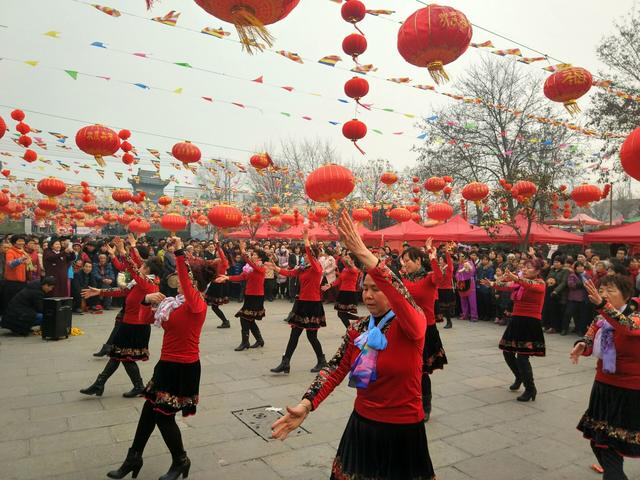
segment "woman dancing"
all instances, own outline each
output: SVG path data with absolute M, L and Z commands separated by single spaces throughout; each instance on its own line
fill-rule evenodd
M 349 328 L 351 320 L 357 319 L 358 290 L 358 281 L 360 278 L 361 272 L 357 265 L 359 263 L 354 255 L 349 253 L 342 256 L 341 260 L 344 266 L 338 277 L 332 284 L 323 286 L 322 289 L 326 291 L 331 288 L 338 287 L 339 291 L 336 302 L 334 307 L 337 312 L 338 316 L 346 328 Z
M 298 277 L 300 286 L 300 293 L 294 304 L 292 312 L 287 319 L 291 328 L 290 337 L 281 363 L 270 371 L 274 373 L 290 373 L 290 361 L 297 346 L 299 338 L 304 330 L 306 332 L 307 338 L 317 357 L 317 365 L 310 370 L 314 373 L 318 372 L 327 364 L 318 335 L 318 329 L 326 326 L 325 314 L 320 293 L 320 287 L 323 276 L 323 269 L 318 259 L 319 250 L 317 246 L 311 245 L 308 236 L 308 231 L 304 228 L 303 235 L 305 250 L 304 256 L 305 260 L 305 267 L 289 270 L 282 269 L 273 264 L 268 265 L 280 275 L 288 277 Z
M 331 478 L 336 480 L 348 478 L 433 480 L 435 476 L 429 454 L 424 421 L 424 413 L 420 399 L 420 382 L 426 319 L 400 280 L 365 247 L 347 213 L 343 212 L 338 227 L 342 239 L 349 250 L 357 256 L 367 270 L 363 288 L 363 301 L 370 314 L 350 326 L 337 353 L 315 379 L 297 406 L 287 408 L 287 413 L 272 425 L 272 437 L 283 440 L 306 419 L 349 373 L 349 385 L 358 388 L 354 408 L 343 435 L 333 464 Z
M 154 316 L 155 324 L 164 330 L 163 342 L 160 359 L 154 369 L 153 376 L 144 390 L 145 401 L 131 447 L 124 462 L 119 469 L 107 473 L 108 478 L 121 479 L 131 473 L 135 479 L 143 465 L 143 453 L 148 440 L 157 425 L 172 456 L 172 461 L 169 471 L 159 480 L 174 480 L 188 477 L 191 463 L 184 449 L 181 432 L 175 421 L 175 414 L 181 411 L 183 416 L 195 415 L 197 410 L 201 369 L 199 357 L 199 344 L 202 327 L 206 319 L 207 306 L 202 293 L 216 273 L 215 267 L 202 260 L 192 258 L 186 262 L 182 241 L 177 237 L 170 240 L 175 244 L 176 265 L 178 281 L 178 296 L 165 298 L 158 304 Z M 158 294 L 152 294 L 145 297 L 146 303 L 157 303 Z
M 142 305 L 145 295 L 159 292 L 157 281 L 162 274 L 162 263 L 158 257 L 152 257 L 143 262 L 137 252 L 135 240 L 131 234 L 129 238 L 129 251 L 126 251 L 122 239 L 118 238 L 113 240 L 119 252 L 124 258 L 124 265 L 119 264 L 114 247 L 109 247 L 109 252 L 118 270 L 128 270 L 133 280 L 124 288 L 114 288 L 100 289 L 92 287 L 81 292 L 84 299 L 96 296 L 113 297 L 125 297 L 125 304 L 121 312 L 123 316 L 115 331 L 108 363 L 92 385 L 79 391 L 86 395 L 102 396 L 106 382 L 122 363 L 133 384 L 132 390 L 122 394 L 126 398 L 133 398 L 139 396 L 144 391 L 144 385 L 136 361 L 147 361 L 149 357 L 150 324 L 153 323 L 153 314 L 149 306 Z
M 448 257 L 439 256 L 438 261 L 439 267 L 443 274 L 442 280 L 438 285 L 438 296 L 436 312 L 436 320 L 439 322 L 446 318 L 446 323 L 443 329 L 448 329 L 452 328 L 452 318 L 455 314 L 456 304 L 456 299 L 453 281 L 454 270 L 453 261 L 451 258 L 451 250 L 454 246 L 449 248 Z
M 546 351 L 541 322 L 545 293 L 545 283 L 540 274 L 543 264 L 542 260 L 537 257 L 526 262 L 521 278 L 507 269 L 499 281 L 492 282 L 487 279 L 482 280 L 483 285 L 494 286 L 498 290 L 512 290 L 512 299 L 514 303 L 512 317 L 499 344 L 505 360 L 515 377 L 515 381 L 509 388 L 513 391 L 518 391 L 524 382 L 525 392 L 516 399 L 522 402 L 535 401 L 537 393 L 534 381 L 533 371 L 530 362 L 530 356 L 545 356 Z
M 627 480 L 624 470 L 624 457 L 640 457 L 640 388 L 640 314 L 632 309 L 631 302 L 634 287 L 628 276 L 616 275 L 603 277 L 598 290 L 590 279 L 583 284 L 599 315 L 590 326 L 584 338 L 576 342 L 570 356 L 576 365 L 580 356 L 594 355 L 598 358 L 596 375 L 588 407 L 577 427 L 591 443 L 591 447 L 604 473 L 603 480 Z
M 229 299 L 225 292 L 226 286 L 222 283 L 217 283 L 214 281 L 209 284 L 206 294 L 206 298 L 213 312 L 222 320 L 222 324 L 216 328 L 230 328 L 230 323 L 220 308 L 220 306 L 228 303 Z M 217 232 L 214 237 L 216 256 L 216 258 L 210 261 L 215 262 L 216 268 L 216 278 L 227 274 L 227 270 L 229 267 L 229 263 L 227 258 L 218 241 Z

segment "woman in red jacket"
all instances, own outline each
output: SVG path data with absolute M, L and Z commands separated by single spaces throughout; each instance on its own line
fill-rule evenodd
M 541 324 L 541 316 L 544 303 L 546 285 L 540 274 L 543 264 L 542 259 L 535 258 L 526 262 L 521 278 L 508 269 L 499 281 L 492 282 L 487 279 L 481 281 L 483 285 L 494 286 L 498 290 L 512 291 L 511 297 L 514 303 L 511 321 L 508 325 L 499 344 L 506 362 L 515 377 L 515 381 L 509 388 L 513 391 L 517 391 L 524 382 L 525 392 L 516 399 L 521 402 L 534 401 L 537 395 L 532 368 L 530 362 L 530 356 L 545 356 L 546 350 L 544 336 Z
M 583 339 L 576 342 L 570 356 L 573 363 L 577 363 L 580 356 L 598 356 L 597 371 L 588 407 L 577 427 L 590 442 L 593 451 L 604 471 L 603 479 L 627 480 L 623 470 L 624 457 L 640 457 L 640 342 L 640 314 L 632 309 L 630 301 L 634 291 L 634 287 L 628 276 L 615 275 L 601 278 L 599 291 L 591 280 L 586 281 L 584 285 L 599 315 L 591 325 Z
M 157 257 L 152 257 L 143 262 L 136 249 L 135 241 L 131 235 L 129 239 L 130 246 L 127 252 L 121 239 L 114 239 L 114 243 L 124 258 L 123 264 L 116 258 L 114 247 L 109 247 L 109 251 L 112 261 L 118 270 L 128 270 L 133 280 L 124 288 L 114 288 L 100 289 L 92 287 L 81 292 L 84 299 L 96 296 L 111 297 L 125 297 L 125 303 L 122 312 L 123 316 L 115 334 L 109 356 L 109 361 L 94 383 L 79 392 L 88 395 L 102 396 L 106 382 L 122 363 L 133 384 L 132 390 L 122 395 L 127 398 L 133 398 L 139 396 L 144 391 L 144 385 L 136 361 L 147 361 L 149 357 L 150 324 L 153 323 L 153 314 L 150 307 L 142 304 L 145 295 L 159 291 L 157 280 L 162 276 L 162 261 Z
M 447 258 L 440 256 L 438 259 L 438 263 L 443 275 L 442 281 L 438 285 L 438 298 L 436 302 L 436 321 L 439 322 L 446 318 L 446 323 L 443 329 L 448 329 L 452 328 L 452 318 L 455 314 L 456 302 L 456 298 L 453 281 L 454 270 L 453 261 L 450 252 L 455 251 L 455 243 L 452 243 L 447 246 L 449 253 Z
M 406 248 L 402 255 L 403 274 L 402 281 L 405 286 L 425 315 L 427 323 L 423 352 L 422 401 L 425 414 L 425 420 L 429 421 L 432 405 L 432 392 L 430 376 L 435 370 L 444 368 L 447 363 L 447 359 L 437 327 L 434 308 L 437 297 L 437 288 L 443 277 L 437 261 L 436 251 L 431 245 L 431 238 L 426 241 L 426 249 L 431 267 L 429 273 L 424 267 L 426 260 L 421 251 L 414 247 Z M 452 271 L 453 269 L 452 261 L 447 251 L 447 257 Z
M 260 320 L 265 317 L 264 300 L 264 283 L 266 268 L 264 265 L 268 260 L 268 256 L 263 250 L 257 249 L 252 252 L 250 256 L 246 254 L 245 245 L 245 241 L 240 241 L 240 252 L 244 259 L 250 269 L 249 274 L 244 270 L 242 274 L 229 276 L 223 275 L 218 276 L 215 280 L 216 283 L 222 283 L 230 280 L 234 282 L 246 281 L 246 284 L 243 307 L 234 315 L 241 320 L 241 333 L 242 339 L 240 344 L 234 351 L 241 351 L 251 348 L 264 347 L 264 341 L 256 321 Z M 249 344 L 249 335 L 250 331 L 254 335 L 256 342 L 252 345 Z
M 272 425 L 272 437 L 283 440 L 305 420 L 349 373 L 349 385 L 358 388 L 354 409 L 343 434 L 332 469 L 332 479 L 408 479 L 433 480 L 435 476 L 429 454 L 422 407 L 420 383 L 422 366 L 422 354 L 426 325 L 425 317 L 400 280 L 365 247 L 346 211 L 341 216 L 338 228 L 344 243 L 358 258 L 367 270 L 363 292 L 363 301 L 371 315 L 354 322 L 349 328 L 337 353 L 315 379 L 297 406 L 287 408 L 287 414 Z
M 216 273 L 215 266 L 200 259 L 190 258 L 188 264 L 185 258 L 182 241 L 174 237 L 177 276 L 179 281 L 177 296 L 164 298 L 157 306 L 154 316 L 155 324 L 164 330 L 161 357 L 154 369 L 153 376 L 144 390 L 146 401 L 142 410 L 132 445 L 124 462 L 119 469 L 106 473 L 109 478 L 122 479 L 131 472 L 135 479 L 143 465 L 142 455 L 148 440 L 157 425 L 172 456 L 172 463 L 168 472 L 159 479 L 164 480 L 174 480 L 188 477 L 191 463 L 184 449 L 180 430 L 175 421 L 175 413 L 182 412 L 183 417 L 195 415 L 198 402 L 201 367 L 199 357 L 199 341 L 208 308 L 202 293 Z M 145 302 L 155 304 L 162 294 L 146 295 Z
M 222 324 L 216 328 L 230 328 L 230 323 L 220 308 L 220 306 L 229 302 L 229 298 L 225 293 L 225 285 L 222 283 L 211 282 L 207 290 L 206 295 L 207 300 L 213 312 L 222 320 Z M 229 267 L 229 262 L 218 241 L 217 233 L 215 239 L 216 245 L 216 258 L 211 261 L 215 262 L 216 268 L 216 278 L 227 274 L 227 270 Z
M 288 320 L 291 330 L 289 340 L 281 363 L 270 371 L 274 373 L 290 373 L 290 361 L 297 346 L 299 338 L 304 330 L 317 358 L 317 365 L 310 370 L 314 373 L 318 372 L 327 364 L 318 335 L 318 329 L 326 326 L 326 319 L 320 292 L 320 288 L 323 277 L 323 269 L 318 260 L 319 248 L 310 244 L 306 228 L 303 233 L 305 251 L 305 268 L 282 269 L 274 264 L 268 265 L 279 274 L 288 277 L 295 277 L 299 278 L 300 291 Z
M 335 287 L 340 288 L 334 308 L 338 312 L 338 316 L 346 328 L 350 328 L 350 321 L 357 319 L 357 307 L 359 294 L 358 289 L 358 282 L 362 273 L 356 264 L 358 263 L 357 258 L 351 253 L 343 255 L 340 259 L 344 266 L 337 279 L 330 285 L 323 286 L 321 290 L 327 290 Z

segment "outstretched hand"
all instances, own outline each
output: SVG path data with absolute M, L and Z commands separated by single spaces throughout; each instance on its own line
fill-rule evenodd
M 287 413 L 282 417 L 272 424 L 272 438 L 283 441 L 287 438 L 288 434 L 300 427 L 308 414 L 308 410 L 302 403 L 294 407 L 286 407 Z
M 92 287 L 87 288 L 89 289 L 83 289 L 81 292 L 81 297 L 85 299 L 100 295 L 100 289 Z
M 589 300 L 595 305 L 599 305 L 603 302 L 603 298 L 599 294 L 598 290 L 592 280 L 588 280 L 584 282 L 583 281 L 583 285 L 588 294 Z
M 575 345 L 570 354 L 570 358 L 572 363 L 574 364 L 578 364 L 579 358 L 583 353 L 586 348 L 586 343 L 584 342 L 580 342 Z
M 340 237 L 346 248 L 358 258 L 366 268 L 373 268 L 377 265 L 378 260 L 374 254 L 369 251 L 357 232 L 355 227 L 346 209 L 341 214 L 338 224 L 338 230 Z

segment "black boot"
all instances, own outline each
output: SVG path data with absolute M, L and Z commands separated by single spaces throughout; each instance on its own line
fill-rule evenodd
M 525 387 L 525 392 L 516 399 L 521 402 L 535 401 L 537 393 L 534 381 L 532 368 L 529 360 L 527 357 L 519 355 L 517 359 L 521 377 Z
M 132 478 L 137 478 L 139 472 L 143 465 L 143 460 L 141 454 L 133 449 L 129 449 L 127 456 L 124 462 L 118 470 L 111 471 L 107 473 L 107 477 L 114 479 L 121 479 L 127 476 L 131 471 L 132 475 Z
M 140 396 L 144 391 L 145 387 L 141 376 L 138 368 L 135 362 L 124 362 L 123 365 L 133 384 L 133 388 L 128 392 L 123 393 L 122 396 L 125 398 L 135 398 Z
M 186 479 L 188 476 L 191 464 L 190 460 L 184 452 L 178 457 L 173 459 L 169 471 L 164 475 L 159 478 L 159 480 L 177 480 L 181 476 Z
M 111 350 L 111 345 L 105 344 L 103 344 L 103 345 L 99 351 L 93 354 L 94 357 L 103 357 L 107 355 Z
M 324 355 L 320 355 L 317 360 L 317 364 L 310 370 L 310 372 L 315 373 L 317 373 L 321 371 L 327 364 L 326 359 Z
M 424 421 L 425 423 L 429 421 L 431 412 L 432 410 L 432 395 L 430 392 L 423 401 L 423 407 L 425 418 L 424 416 Z
M 515 379 L 514 383 L 508 388 L 512 391 L 520 390 L 519 389 L 522 383 L 522 379 L 520 371 L 518 362 L 514 353 L 508 352 L 503 352 L 503 356 L 507 364 L 514 375 Z
M 446 325 L 445 324 L 444 329 L 448 329 L 452 328 L 452 322 L 450 318 L 447 318 Z
M 242 351 L 247 349 L 250 347 L 249 340 L 249 329 L 250 331 L 249 322 L 245 319 L 240 317 L 241 327 L 241 334 L 242 340 L 239 346 L 234 351 Z
M 286 373 L 286 374 L 290 373 L 290 360 L 288 357 L 284 356 L 283 355 L 281 363 L 276 367 L 269 370 L 273 373 Z
M 224 320 L 221 325 L 217 326 L 217 328 L 222 329 L 226 328 L 230 328 L 230 322 L 228 320 Z
M 91 395 L 102 396 L 104 391 L 104 387 L 108 377 L 100 373 L 97 378 L 93 384 L 85 389 L 80 389 L 80 393 L 87 395 Z
M 256 342 L 249 347 L 253 349 L 260 347 L 264 347 L 265 344 L 258 326 L 255 322 L 251 322 L 250 325 L 250 330 L 256 340 Z

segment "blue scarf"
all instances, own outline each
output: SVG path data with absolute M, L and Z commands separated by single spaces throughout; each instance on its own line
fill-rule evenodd
M 352 365 L 349 380 L 349 386 L 356 388 L 367 388 L 371 382 L 377 381 L 377 362 L 378 352 L 387 349 L 387 340 L 382 330 L 386 323 L 396 315 L 391 309 L 388 313 L 387 311 L 376 327 L 374 315 L 370 315 L 368 329 L 356 338 L 354 343 L 361 351 Z

